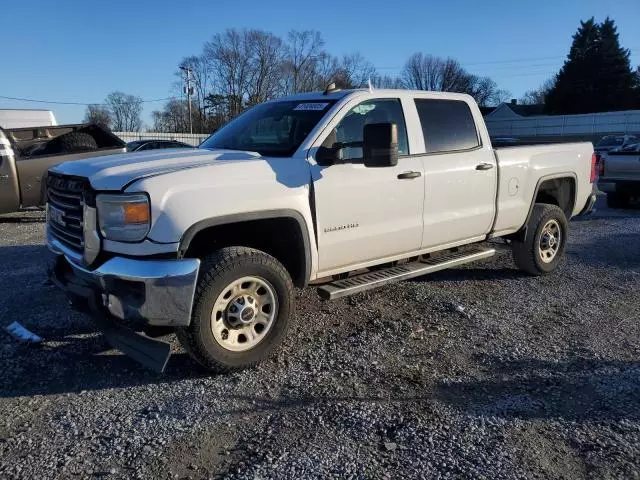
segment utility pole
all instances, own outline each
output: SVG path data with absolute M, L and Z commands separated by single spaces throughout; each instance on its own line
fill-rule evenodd
M 184 71 L 185 71 L 186 75 L 186 79 L 185 80 L 186 84 L 185 88 L 187 95 L 188 101 L 189 123 L 189 133 L 191 134 L 193 133 L 192 124 L 192 113 L 191 96 L 193 92 L 192 88 L 190 84 L 190 78 L 192 70 L 191 68 L 184 66 L 180 66 L 179 68 Z

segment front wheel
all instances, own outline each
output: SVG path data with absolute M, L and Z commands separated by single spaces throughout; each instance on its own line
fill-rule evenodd
M 552 272 L 557 266 L 565 250 L 568 233 L 568 226 L 565 214 L 559 207 L 549 204 L 535 204 L 530 218 L 527 224 L 527 234 L 524 241 L 512 241 L 513 260 L 520 269 L 532 275 L 542 275 Z
M 287 331 L 293 306 L 293 286 L 288 271 L 273 257 L 258 250 L 241 247 L 230 247 L 219 250 L 203 260 L 195 296 L 191 325 L 177 330 L 177 335 L 181 343 L 194 359 L 210 370 L 221 372 L 239 370 L 253 366 L 266 358 L 280 345 Z

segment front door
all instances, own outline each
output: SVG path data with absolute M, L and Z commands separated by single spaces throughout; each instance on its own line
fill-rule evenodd
M 323 142 L 337 142 L 351 145 L 342 149 L 342 161 L 327 167 L 312 167 L 316 170 L 314 183 L 319 255 L 319 274 L 326 275 L 356 268 L 380 259 L 415 251 L 420 247 L 423 228 L 422 220 L 424 189 L 424 175 L 421 158 L 409 156 L 406 126 L 401 101 L 395 98 L 381 98 L 360 103 L 349 110 Z M 396 167 L 368 168 L 364 166 L 362 148 L 356 145 L 363 141 L 363 130 L 366 123 L 394 123 L 398 126 L 399 159 Z

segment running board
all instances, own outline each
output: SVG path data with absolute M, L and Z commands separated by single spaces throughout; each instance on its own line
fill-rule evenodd
M 462 251 L 441 253 L 422 260 L 378 270 L 372 271 L 330 283 L 319 287 L 318 292 L 321 298 L 325 300 L 331 300 L 351 295 L 392 283 L 420 276 L 483 259 L 491 257 L 495 254 L 495 248 L 471 247 Z

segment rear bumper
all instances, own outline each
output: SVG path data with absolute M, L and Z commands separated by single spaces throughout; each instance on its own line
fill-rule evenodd
M 598 182 L 598 189 L 606 193 L 620 193 L 630 195 L 640 195 L 640 180 L 620 180 L 616 181 L 612 180 L 603 180 Z
M 587 215 L 591 213 L 593 211 L 595 203 L 597 198 L 595 193 L 592 193 L 587 200 L 583 208 L 579 214 L 580 215 Z
M 81 309 L 85 306 L 94 313 L 108 314 L 127 323 L 135 325 L 172 326 L 189 326 L 200 261 L 196 259 L 168 260 L 143 260 L 115 257 L 105 262 L 93 271 L 80 265 L 49 246 L 54 254 L 49 270 L 49 277 L 53 283 L 64 291 L 71 301 Z

